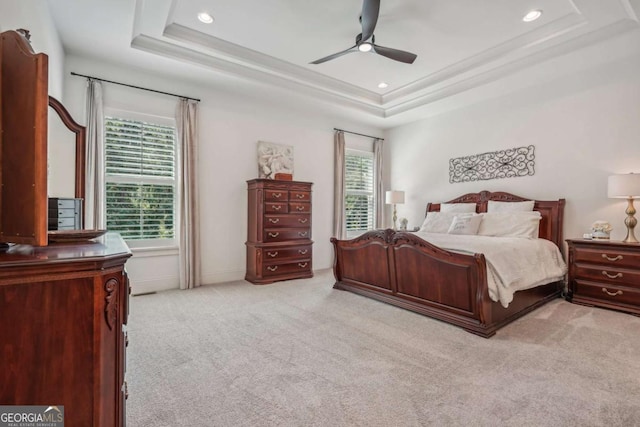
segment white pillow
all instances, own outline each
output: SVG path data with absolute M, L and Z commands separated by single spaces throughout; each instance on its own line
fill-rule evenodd
M 455 216 L 451 225 L 448 231 L 448 234 L 471 235 L 476 235 L 482 220 L 482 215 L 462 216 L 458 215 Z
M 533 211 L 535 201 L 531 200 L 532 201 L 512 202 L 488 201 L 487 212 L 529 212 Z
M 539 224 L 542 215 L 537 211 L 532 212 L 491 212 L 482 214 L 482 219 L 477 234 L 485 236 L 513 237 L 534 238 L 538 238 Z
M 421 232 L 436 233 L 447 233 L 453 221 L 456 216 L 470 216 L 476 214 L 459 214 L 448 212 L 429 212 L 426 217 L 420 229 Z
M 440 212 L 464 213 L 476 213 L 476 203 L 440 203 Z

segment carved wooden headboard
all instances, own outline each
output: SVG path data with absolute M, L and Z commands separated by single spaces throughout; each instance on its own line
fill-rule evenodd
M 565 199 L 560 199 L 556 201 L 535 201 L 534 206 L 534 210 L 540 212 L 542 217 L 539 229 L 539 238 L 543 238 L 552 241 L 560 248 L 562 248 L 563 216 L 564 211 Z M 482 191 L 478 193 L 469 193 L 444 203 L 476 203 L 476 212 L 481 213 L 487 212 L 488 201 L 516 202 L 532 200 L 508 193 L 504 192 L 496 192 Z M 440 203 L 427 203 L 426 213 L 440 210 Z

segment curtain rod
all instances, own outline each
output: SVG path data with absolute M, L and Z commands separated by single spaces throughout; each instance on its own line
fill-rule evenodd
M 73 72 L 69 73 L 74 76 L 78 76 L 99 81 L 120 85 L 128 87 L 152 92 L 167 95 L 185 99 L 192 100 L 199 102 L 202 100 L 195 98 L 189 97 L 171 93 L 146 88 L 123 83 L 104 79 L 85 75 L 80 74 Z
M 373 136 L 363 134 L 349 131 L 347 130 L 337 128 L 333 128 L 334 131 L 340 131 L 345 132 L 351 134 L 357 135 L 365 137 L 368 137 L 381 140 L 384 141 L 384 138 L 381 138 Z

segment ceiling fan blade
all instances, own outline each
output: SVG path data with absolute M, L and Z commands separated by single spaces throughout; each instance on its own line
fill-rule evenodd
M 317 60 L 315 61 L 309 63 L 311 64 L 320 64 L 339 57 L 344 55 L 348 53 L 356 51 L 356 47 L 354 44 L 354 46 L 350 48 L 345 50 L 328 56 Z
M 362 42 L 366 41 L 371 38 L 373 34 L 378 20 L 380 4 L 380 0 L 363 0 L 363 6 L 361 15 L 362 35 Z
M 408 52 L 396 49 L 380 46 L 373 43 L 373 50 L 377 53 L 388 58 L 401 62 L 411 64 L 414 62 L 417 57 L 415 54 Z

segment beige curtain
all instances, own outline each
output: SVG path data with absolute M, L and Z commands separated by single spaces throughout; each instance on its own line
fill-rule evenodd
M 86 124 L 87 141 L 86 152 L 85 179 L 85 229 L 104 229 L 106 225 L 105 216 L 106 212 L 105 203 L 104 140 L 104 120 L 102 86 L 100 82 L 88 78 L 86 102 L 86 109 L 87 113 Z
M 375 138 L 373 143 L 374 155 L 374 176 L 375 186 L 374 190 L 375 210 L 375 228 L 384 228 L 384 199 L 383 176 L 383 140 Z
M 334 181 L 334 235 L 337 239 L 344 239 L 346 235 L 345 206 L 345 187 L 345 145 L 344 132 L 340 131 L 335 131 L 334 138 L 334 159 L 334 172 L 335 176 Z
M 200 242 L 197 173 L 197 163 L 198 159 L 197 152 L 198 143 L 197 138 L 197 122 L 198 102 L 193 100 L 181 99 L 178 104 L 176 114 L 179 154 L 180 187 L 179 196 L 179 212 L 180 224 L 179 228 L 180 242 L 179 254 L 180 284 L 180 289 L 190 289 L 201 285 L 200 280 Z

